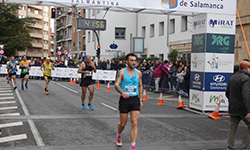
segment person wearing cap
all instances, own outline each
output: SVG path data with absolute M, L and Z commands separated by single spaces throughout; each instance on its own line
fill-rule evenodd
M 229 79 L 229 83 L 226 92 L 226 97 L 228 98 L 229 104 L 229 109 L 228 107 L 230 118 L 230 124 L 228 134 L 228 145 L 227 149 L 230 150 L 234 150 L 234 139 L 237 128 L 240 121 L 243 120 L 248 127 L 248 131 L 245 136 L 242 142 L 241 147 L 242 150 L 247 150 L 250 142 L 250 90 L 250 62 L 246 61 L 242 61 L 239 65 L 239 71 L 235 74 Z
M 44 93 L 47 94 L 49 94 L 48 87 L 50 80 L 52 79 L 51 74 L 51 70 L 55 70 L 54 69 L 53 63 L 50 62 L 50 58 L 48 56 L 46 59 L 46 62 L 41 65 L 41 68 L 40 68 L 44 75 L 44 77 L 46 84 L 44 89 Z

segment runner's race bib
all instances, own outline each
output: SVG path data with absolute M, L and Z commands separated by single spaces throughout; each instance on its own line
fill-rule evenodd
M 125 86 L 125 92 L 131 95 L 135 95 L 136 93 L 136 91 L 137 87 L 135 86 Z
M 46 68 L 46 71 L 50 71 L 50 69 L 48 68 Z
M 28 72 L 28 69 L 24 69 L 23 72 Z

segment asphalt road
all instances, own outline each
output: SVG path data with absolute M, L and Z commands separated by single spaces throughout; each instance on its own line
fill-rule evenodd
M 95 90 L 94 98 L 92 104 L 95 110 L 93 111 L 85 110 L 81 110 L 81 88 L 77 85 L 72 84 L 68 82 L 52 81 L 49 86 L 49 95 L 45 95 L 43 91 L 45 84 L 44 80 L 30 80 L 28 90 L 21 90 L 20 79 L 17 80 L 18 91 L 13 91 L 13 86 L 6 84 L 6 78 L 0 78 L 0 128 L 2 128 L 2 135 L 0 135 L 0 149 L 24 147 L 32 149 L 45 147 L 53 149 L 105 149 L 113 149 L 117 150 L 129 149 L 130 137 L 130 122 L 128 122 L 123 134 L 122 138 L 124 145 L 122 148 L 116 148 L 114 144 L 117 131 L 117 124 L 119 123 L 118 104 L 119 95 L 111 85 L 111 92 L 105 92 L 106 88 L 105 85 L 101 84 L 101 90 Z M 170 97 L 172 95 L 164 95 L 164 100 L 165 106 L 158 106 L 159 94 L 147 92 L 147 96 L 149 100 L 144 102 L 144 106 L 141 111 L 141 116 L 139 120 L 139 132 L 137 142 L 138 149 L 154 149 L 154 148 L 166 150 L 171 149 L 226 149 L 226 144 L 229 121 L 229 117 L 221 117 L 221 120 L 214 120 L 210 119 L 205 115 L 201 115 L 184 110 L 177 110 L 178 99 Z M 246 125 L 241 122 L 236 137 L 236 144 L 239 148 L 239 142 L 243 137 L 247 130 Z M 85 105 L 88 101 L 88 96 L 86 96 Z M 183 98 L 184 104 L 189 102 Z

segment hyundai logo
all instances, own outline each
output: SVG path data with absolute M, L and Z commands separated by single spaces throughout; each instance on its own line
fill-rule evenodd
M 194 80 L 197 81 L 201 80 L 200 79 L 200 75 L 199 74 L 195 74 L 194 76 Z
M 217 82 L 223 82 L 225 79 L 226 78 L 222 75 L 215 75 L 213 78 L 214 81 Z

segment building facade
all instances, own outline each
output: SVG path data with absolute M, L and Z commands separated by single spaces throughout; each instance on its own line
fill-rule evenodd
M 28 47 L 25 51 L 16 53 L 17 56 L 21 56 L 25 55 L 28 57 L 32 57 L 41 58 L 45 57 L 50 56 L 50 30 L 50 15 L 51 17 L 50 7 L 46 6 L 39 6 L 25 5 L 21 5 L 21 9 L 19 11 L 18 9 L 18 14 L 17 14 L 19 18 L 33 17 L 36 23 L 34 24 L 27 25 L 27 26 L 30 31 L 30 35 L 32 39 L 32 47 Z
M 84 40 L 85 42 L 85 33 L 83 30 L 79 30 L 79 56 L 77 56 L 77 29 L 76 22 L 78 17 L 76 16 L 78 15 L 70 14 L 71 12 L 76 13 L 84 17 L 84 10 L 82 9 L 74 10 L 76 9 L 68 8 L 57 8 L 57 13 L 55 25 L 56 27 L 56 46 L 60 46 L 62 47 L 61 51 L 64 52 L 62 51 L 66 49 L 70 52 L 69 53 L 67 56 L 63 55 L 61 57 L 62 59 L 66 59 L 68 57 L 75 58 L 80 57 L 84 55 L 85 47 Z M 57 49 L 55 53 L 58 58 L 58 56 L 56 52 L 58 51 Z

